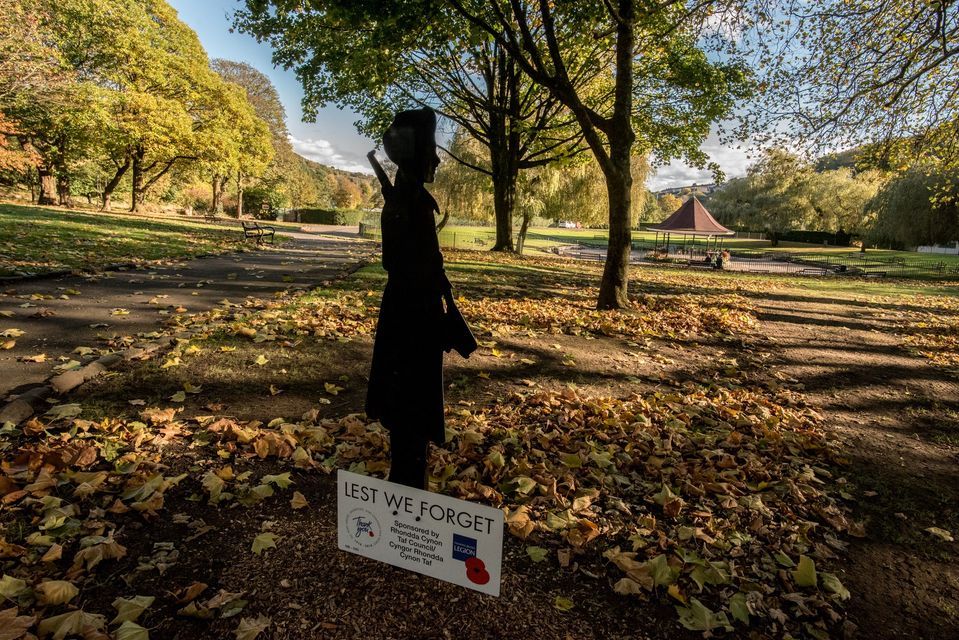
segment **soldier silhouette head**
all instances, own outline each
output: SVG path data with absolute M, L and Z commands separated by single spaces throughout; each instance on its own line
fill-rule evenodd
M 435 131 L 436 127 L 436 113 L 428 107 L 426 108 L 398 112 L 390 126 L 384 134 L 383 143 L 385 154 L 399 167 L 398 177 L 423 183 L 433 182 L 439 161 L 436 151 Z

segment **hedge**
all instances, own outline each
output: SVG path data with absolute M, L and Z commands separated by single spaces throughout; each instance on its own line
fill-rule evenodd
M 313 224 L 341 225 L 348 226 L 358 225 L 364 218 L 367 214 L 367 212 L 355 210 L 336 210 L 314 209 L 299 209 L 295 211 L 298 221 L 302 223 Z

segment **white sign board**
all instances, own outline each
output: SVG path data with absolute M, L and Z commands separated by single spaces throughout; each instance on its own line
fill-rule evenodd
M 349 472 L 341 469 L 338 473 L 338 545 L 340 549 L 495 596 L 499 596 L 501 572 L 503 527 L 503 512 L 497 509 Z

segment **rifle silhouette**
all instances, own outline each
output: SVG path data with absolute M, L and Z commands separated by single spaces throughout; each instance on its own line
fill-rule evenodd
M 392 194 L 394 187 L 390 180 L 388 175 L 378 161 L 375 155 L 375 151 L 370 151 L 367 155 L 376 176 L 381 186 L 382 191 L 385 199 Z
M 379 162 L 375 155 L 375 151 L 371 151 L 366 155 L 381 186 L 381 189 L 385 200 L 389 199 L 392 195 L 394 187 L 388 175 Z M 449 210 L 442 214 L 442 218 L 436 226 L 437 233 L 444 227 L 448 220 L 449 216 Z M 437 207 L 435 210 L 437 214 L 441 213 Z

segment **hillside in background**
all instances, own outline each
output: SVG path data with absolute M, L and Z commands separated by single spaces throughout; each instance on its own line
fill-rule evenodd
M 382 206 L 382 197 L 378 182 L 374 176 L 357 172 L 349 172 L 317 162 L 295 154 L 302 169 L 311 179 L 316 186 L 317 196 L 316 201 L 306 205 L 324 208 L 364 209 Z

